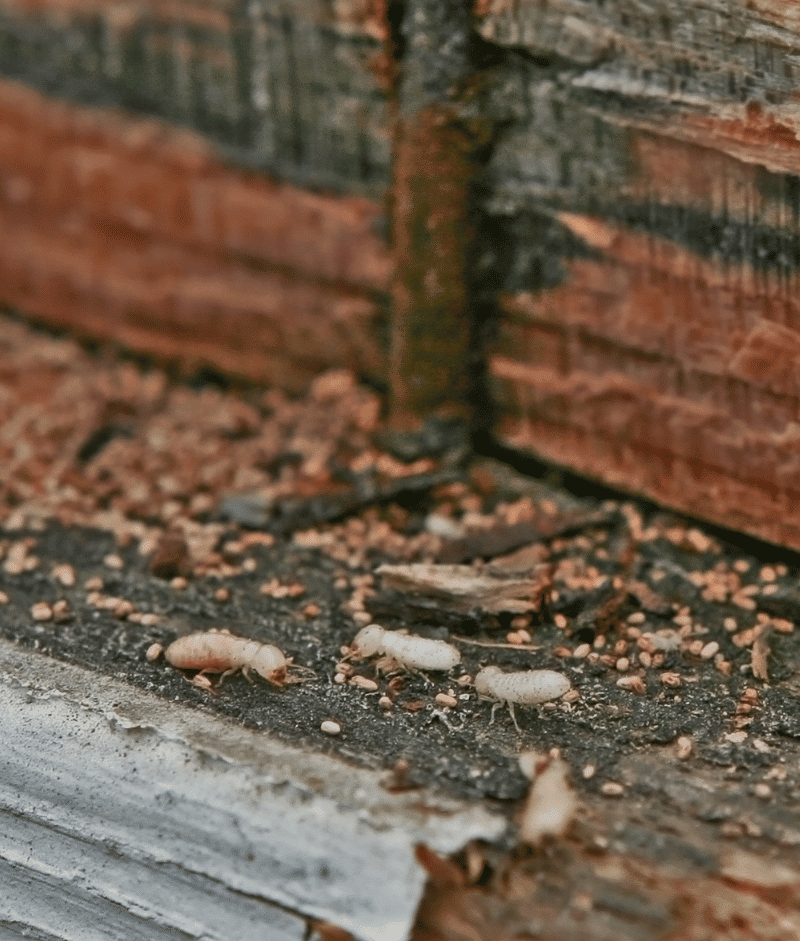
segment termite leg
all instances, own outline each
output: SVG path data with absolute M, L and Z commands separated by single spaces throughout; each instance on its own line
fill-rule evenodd
M 491 713 L 489 725 L 491 726 L 494 722 L 496 710 L 503 704 L 499 701 L 492 705 Z
M 310 668 L 291 663 L 291 657 L 287 661 L 287 667 L 284 668 L 285 672 L 284 683 L 301 683 L 310 681 L 316 679 L 317 673 Z
M 216 690 L 214 685 L 207 675 L 201 672 L 191 678 L 185 677 L 186 680 L 190 685 L 216 696 Z
M 216 688 L 218 688 L 226 677 L 236 672 L 238 668 L 230 668 L 220 674 L 216 684 Z M 204 670 L 200 672 L 205 672 Z
M 403 668 L 408 672 L 415 676 L 420 678 L 424 681 L 427 686 L 432 686 L 433 682 L 425 673 L 420 670 L 403 665 Z
M 514 707 L 514 703 L 510 701 L 507 701 L 508 709 L 517 732 L 521 734 L 522 731 L 516 719 Z

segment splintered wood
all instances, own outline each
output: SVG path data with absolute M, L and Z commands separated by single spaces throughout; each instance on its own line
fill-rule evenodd
M 523 576 L 493 568 L 477 571 L 469 566 L 425 564 L 406 565 L 381 565 L 376 571 L 386 587 L 419 594 L 430 598 L 439 599 L 450 609 L 466 613 L 478 609 L 493 614 L 509 613 L 522 614 L 538 611 L 545 595 L 552 583 L 552 566 L 540 565 L 531 576 Z
M 495 0 L 478 5 L 479 32 L 493 50 L 571 65 L 554 82 L 546 72 L 521 79 L 511 124 L 491 156 L 493 188 L 488 198 L 496 224 L 508 233 L 506 266 L 515 272 L 502 293 L 498 339 L 489 369 L 501 407 L 501 438 L 538 456 L 721 524 L 800 549 L 800 507 L 797 472 L 800 339 L 798 312 L 798 201 L 796 181 L 800 168 L 800 127 L 796 105 L 800 27 L 795 4 L 778 0 L 727 0 L 723 3 L 666 0 L 656 3 Z

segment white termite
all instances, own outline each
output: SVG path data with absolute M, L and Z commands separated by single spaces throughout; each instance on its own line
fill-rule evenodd
M 561 838 L 571 823 L 577 808 L 576 798 L 569 780 L 569 766 L 559 757 L 547 756 L 531 752 L 526 752 L 519 756 L 520 769 L 533 783 L 523 807 L 519 823 L 520 839 L 530 845 L 536 845 L 550 837 Z
M 391 657 L 409 670 L 440 671 L 448 671 L 461 662 L 461 655 L 459 650 L 446 642 L 403 633 L 398 631 L 389 631 L 376 624 L 371 624 L 361 629 L 354 639 L 351 649 L 355 655 L 365 658 L 378 654 L 383 654 Z
M 281 686 L 287 681 L 287 671 L 291 663 L 291 658 L 287 658 L 278 647 L 255 640 L 235 636 L 227 632 L 213 630 L 206 632 L 190 634 L 177 639 L 166 648 L 165 659 L 172 665 L 180 669 L 200 671 L 194 681 L 201 680 L 195 684 L 208 689 L 205 673 L 221 673 L 220 682 L 227 676 L 239 670 L 249 679 L 251 672 L 255 672 L 274 685 Z
M 571 686 L 569 679 L 563 674 L 548 669 L 503 673 L 499 667 L 493 665 L 485 667 L 476 674 L 474 685 L 480 698 L 495 701 L 490 722 L 494 720 L 494 713 L 498 705 L 506 702 L 516 729 L 521 732 L 514 713 L 514 704 L 527 705 L 539 704 L 559 698 L 570 690 Z

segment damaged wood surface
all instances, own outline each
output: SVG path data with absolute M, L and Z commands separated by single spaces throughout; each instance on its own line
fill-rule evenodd
M 215 148 L 195 135 L 151 121 L 55 101 L 13 83 L 0 81 L 0 220 L 6 237 L 0 257 L 0 300 L 54 326 L 159 357 L 189 373 L 208 368 L 253 381 L 270 382 L 288 388 L 305 388 L 319 369 L 342 364 L 363 373 L 379 374 L 386 359 L 379 340 L 390 267 L 388 252 L 376 229 L 381 208 L 365 198 L 321 195 L 240 172 L 223 161 Z
M 394 565 L 383 564 L 374 571 L 386 587 L 400 590 L 411 595 L 438 599 L 443 607 L 464 613 L 475 610 L 495 614 L 508 613 L 521 614 L 538 610 L 552 583 L 552 568 L 547 565 L 538 566 L 538 570 L 520 571 L 490 567 L 479 572 L 468 566 L 431 564 Z
M 380 197 L 384 191 L 391 158 L 383 45 L 386 28 L 379 4 L 356 2 L 328 3 L 323 0 L 212 0 L 208 2 L 60 0 L 2 0 L 0 7 L 0 73 L 58 98 L 150 116 L 192 129 L 210 139 L 231 162 L 299 185 Z
M 430 876 L 412 936 L 420 941 L 505 938 L 528 931 L 566 939 L 732 938 L 795 941 L 798 930 L 800 711 L 800 597 L 796 556 L 734 541 L 646 504 L 607 502 L 528 479 L 486 459 L 467 466 L 462 478 L 398 494 L 345 518 L 286 533 L 271 533 L 222 518 L 219 507 L 234 494 L 257 494 L 272 507 L 285 498 L 335 495 L 341 466 L 387 483 L 438 470 L 433 459 L 406 465 L 381 450 L 376 397 L 342 372 L 320 376 L 307 397 L 177 383 L 156 370 L 90 356 L 76 345 L 4 320 L 0 350 L 0 633 L 23 658 L 40 657 L 54 675 L 71 669 L 155 698 L 171 718 L 170 749 L 178 742 L 186 709 L 224 729 L 226 748 L 198 764 L 213 785 L 236 771 L 218 757 L 267 739 L 309 757 L 334 759 L 357 793 L 361 770 L 424 819 L 432 800 L 459 800 L 504 821 L 503 835 L 481 840 L 471 828 L 456 829 L 417 852 L 406 873 L 418 887 Z M 382 593 L 381 566 L 435 569 L 444 546 L 469 531 L 499 529 L 544 515 L 572 526 L 561 535 L 469 567 L 474 585 L 507 576 L 516 591 L 523 559 L 541 602 L 526 614 L 484 612 L 467 635 L 434 614 L 447 608 L 446 596 L 428 597 L 407 581 L 391 590 L 410 607 L 385 605 L 381 626 L 457 645 L 462 661 L 451 673 L 403 672 L 385 658 L 355 660 L 346 653 Z M 152 645 L 213 627 L 271 644 L 315 675 L 281 689 L 237 675 L 207 689 L 148 653 Z M 518 731 L 507 714 L 477 697 L 473 678 L 489 664 L 508 672 L 545 668 L 567 677 L 571 688 L 562 700 L 516 709 Z M 520 845 L 519 830 L 531 784 L 519 756 L 535 750 L 534 772 L 561 760 L 576 802 L 562 837 L 544 837 L 542 820 L 557 809 L 538 789 L 537 827 L 526 824 L 532 847 Z M 285 913 L 289 938 L 305 917 L 337 924 L 338 868 L 315 869 L 332 905 L 296 895 Z M 252 835 L 226 830 L 202 850 L 206 875 L 240 851 L 267 852 L 268 829 L 259 815 Z M 286 905 L 263 874 L 239 868 L 240 912 L 266 913 L 273 904 Z M 325 773 L 301 792 L 300 807 L 318 826 Z M 338 922 L 359 937 L 374 939 L 387 926 L 360 916 Z M 27 710 L 53 711 L 14 682 L 22 726 Z M 16 822 L 26 813 L 13 786 L 2 803 Z M 215 937 L 214 921 L 184 929 L 187 937 Z M 28 840 L 26 867 L 46 865 Z M 90 721 L 110 729 L 103 708 Z M 116 690 L 114 715 L 128 714 Z M 78 695 L 68 700 L 79 714 L 86 706 Z M 395 830 L 407 856 L 414 846 Z M 149 740 L 130 728 L 139 748 Z M 99 862 L 90 878 L 102 883 Z
M 272 2 L 167 3 L 25 2 L 0 2 L 0 225 L 6 235 L 0 255 L 0 302 L 59 328 L 173 362 L 186 373 L 205 369 L 294 389 L 306 388 L 319 370 L 341 365 L 374 376 L 386 372 L 386 303 L 391 269 L 381 200 L 387 184 L 390 150 L 380 18 L 359 4 Z
M 496 433 L 503 442 L 632 492 L 790 547 L 800 548 L 796 413 L 800 402 L 800 314 L 797 299 L 800 150 L 795 102 L 800 36 L 794 2 L 721 3 L 546 0 L 377 3 L 117 3 L 0 1 L 0 222 L 8 235 L 0 256 L 1 300 L 45 321 L 179 362 L 188 371 L 206 367 L 301 390 L 321 368 L 342 364 L 391 387 L 393 431 L 426 435 L 426 422 L 444 418 Z
M 487 167 L 487 209 L 513 258 L 507 260 L 498 341 L 490 368 L 503 411 L 499 432 L 504 440 L 597 478 L 794 548 L 800 546 L 795 448 L 797 406 L 800 400 L 797 226 L 800 150 L 794 94 L 800 37 L 795 3 L 638 3 L 502 2 L 480 4 L 480 35 L 507 52 L 498 87 L 517 104 L 514 118 L 504 129 Z
M 394 429 L 414 432 L 432 420 L 455 417 L 472 423 L 482 375 L 482 357 L 476 325 L 477 309 L 472 268 L 476 254 L 477 222 L 475 180 L 494 132 L 494 118 L 480 109 L 483 78 L 475 69 L 474 17 L 468 0 L 408 0 L 404 3 L 398 41 L 403 45 L 398 60 L 393 177 L 390 200 L 394 266 L 390 357 L 391 419 Z
M 418 842 L 446 854 L 462 846 L 465 836 L 494 839 L 505 829 L 502 816 L 473 803 L 427 797 L 424 806 L 416 793 L 389 793 L 382 785 L 380 772 L 357 770 L 332 757 L 281 744 L 268 735 L 231 726 L 222 719 L 146 694 L 114 679 L 27 652 L 0 639 L 0 698 L 3 704 L 0 864 L 4 889 L 0 901 L 0 927 L 10 937 L 172 939 L 273 939 L 296 941 L 309 937 L 310 922 L 337 923 L 361 941 L 406 941 L 427 875 L 414 861 Z M 91 749 L 92 774 L 85 774 L 87 748 Z

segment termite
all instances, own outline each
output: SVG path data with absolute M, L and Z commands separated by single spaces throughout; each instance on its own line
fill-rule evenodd
M 288 681 L 288 670 L 291 665 L 291 658 L 287 658 L 280 649 L 273 645 L 246 638 L 238 637 L 223 631 L 212 630 L 208 632 L 191 634 L 177 639 L 166 648 L 165 657 L 170 664 L 180 669 L 200 671 L 191 681 L 202 688 L 209 688 L 204 675 L 210 673 L 221 673 L 219 683 L 227 676 L 240 670 L 249 681 L 251 672 L 255 672 L 274 685 L 281 687 Z
M 569 679 L 563 674 L 548 669 L 503 673 L 498 666 L 487 666 L 478 672 L 473 683 L 480 698 L 494 701 L 490 723 L 494 720 L 494 713 L 499 705 L 506 703 L 515 726 L 521 732 L 514 713 L 514 704 L 527 705 L 539 704 L 559 698 L 570 690 L 571 686 Z
M 353 641 L 351 649 L 356 656 L 366 658 L 378 654 L 383 654 L 391 657 L 409 670 L 448 671 L 461 662 L 461 655 L 458 649 L 442 640 L 436 640 L 385 629 L 377 624 L 370 624 L 360 630 Z

